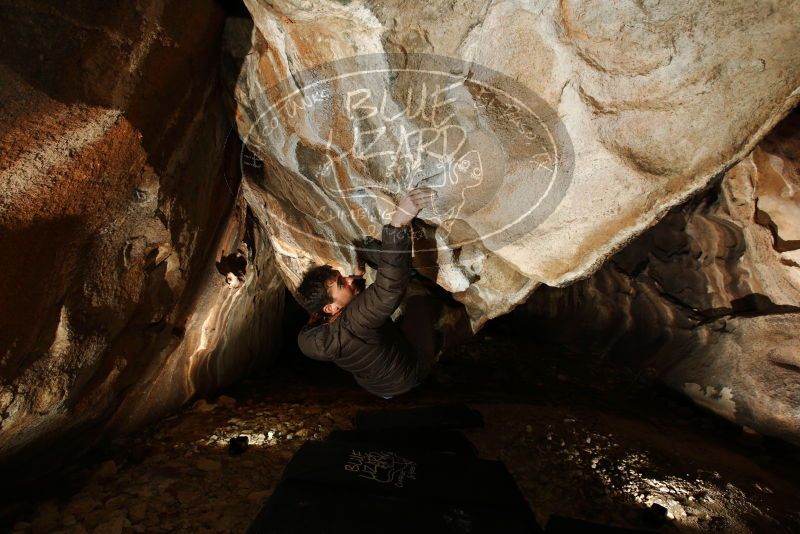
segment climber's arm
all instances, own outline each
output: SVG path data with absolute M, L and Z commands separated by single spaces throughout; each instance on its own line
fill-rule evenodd
M 345 308 L 343 319 L 353 333 L 365 335 L 381 326 L 391 315 L 399 304 L 409 280 L 411 272 L 411 239 L 410 222 L 422 208 L 430 204 L 434 194 L 429 190 L 413 189 L 402 199 L 389 225 L 383 227 L 381 253 L 375 282 Z

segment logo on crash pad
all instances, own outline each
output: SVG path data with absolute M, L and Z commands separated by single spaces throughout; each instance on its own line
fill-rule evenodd
M 358 474 L 361 478 L 384 484 L 390 484 L 400 488 L 404 487 L 405 481 L 415 479 L 417 463 L 402 457 L 391 451 L 370 451 L 352 450 L 344 466 L 345 471 Z

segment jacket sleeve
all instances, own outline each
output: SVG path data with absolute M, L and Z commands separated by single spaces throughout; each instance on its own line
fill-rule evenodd
M 411 235 L 408 227 L 399 228 L 386 224 L 382 231 L 382 245 L 375 283 L 371 285 L 345 308 L 342 318 L 352 333 L 360 337 L 365 337 L 382 325 L 391 315 L 398 306 L 408 284 L 411 272 Z

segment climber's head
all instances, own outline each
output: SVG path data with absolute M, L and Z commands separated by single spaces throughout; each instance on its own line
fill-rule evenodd
M 351 302 L 360 292 L 359 277 L 353 276 L 343 277 L 340 272 L 327 265 L 310 268 L 305 274 L 297 292 L 302 305 L 310 315 L 321 314 L 329 316 L 337 313 Z

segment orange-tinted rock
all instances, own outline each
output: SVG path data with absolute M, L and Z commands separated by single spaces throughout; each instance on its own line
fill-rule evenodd
M 237 196 L 236 145 L 225 155 L 229 126 L 218 82 L 218 66 L 224 13 L 214 2 L 161 1 L 114 4 L 100 2 L 58 5 L 23 0 L 0 10 L 0 244 L 0 459 L 26 448 L 31 451 L 70 432 L 73 446 L 83 446 L 100 436 L 128 430 L 173 410 L 195 395 L 232 382 L 246 370 L 268 360 L 277 341 L 283 289 L 274 269 L 271 248 Z

